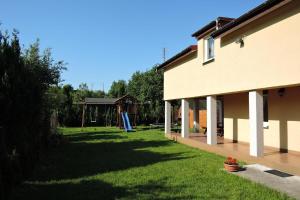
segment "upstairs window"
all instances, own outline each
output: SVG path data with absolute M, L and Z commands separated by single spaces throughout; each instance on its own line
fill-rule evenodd
M 206 61 L 210 60 L 214 58 L 214 39 L 212 37 L 208 37 L 210 38 L 205 39 L 204 52 L 204 59 L 205 57 L 204 61 Z

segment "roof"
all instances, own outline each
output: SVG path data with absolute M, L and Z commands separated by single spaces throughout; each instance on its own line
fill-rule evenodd
M 217 19 L 212 21 L 197 31 L 192 34 L 192 37 L 197 37 L 198 39 L 198 35 L 199 36 L 207 31 L 208 31 L 213 28 L 216 27 L 217 24 L 219 28 L 220 27 L 232 21 L 233 19 L 234 21 L 234 18 L 222 17 L 218 17 Z
M 111 105 L 115 104 L 115 102 L 119 99 L 115 98 L 85 98 L 84 104 L 91 104 L 98 105 L 102 104 Z
M 192 45 L 186 48 L 182 51 L 169 59 L 163 63 L 158 66 L 157 69 L 157 70 L 161 69 L 165 67 L 169 64 L 182 57 L 192 52 L 193 52 L 197 51 L 197 45 Z
M 138 100 L 136 98 L 128 94 L 127 94 L 123 96 L 117 99 L 116 99 L 115 103 L 118 103 L 123 100 L 127 101 L 128 99 L 135 102 Z
M 214 21 L 216 20 L 212 21 L 197 31 L 192 34 L 192 37 L 196 37 L 212 28 L 216 26 L 216 21 Z
M 98 105 L 113 105 L 118 103 L 122 101 L 123 100 L 127 101 L 128 99 L 134 102 L 137 102 L 137 100 L 136 98 L 132 96 L 127 94 L 128 95 L 125 95 L 119 98 L 85 98 L 84 102 L 79 103 L 81 104 Z
M 216 37 L 239 25 L 248 20 L 262 13 L 263 13 L 277 5 L 283 2 L 288 2 L 292 0 L 266 0 L 266 1 L 258 6 L 237 18 L 236 19 L 232 18 L 224 17 L 218 17 L 216 20 L 212 21 L 197 31 L 192 34 L 192 36 L 197 38 L 198 39 L 207 34 L 207 32 L 215 27 L 216 27 L 216 31 L 215 29 L 210 35 L 215 38 Z M 161 69 L 165 67 L 171 63 L 188 54 L 197 51 L 197 45 L 191 45 L 179 53 L 169 59 L 157 67 L 157 70 Z
M 282 2 L 286 1 L 288 0 L 268 0 L 253 9 L 242 15 L 236 19 L 233 20 L 222 27 L 211 34 L 211 36 L 215 38 L 216 37 L 235 27 L 248 20 L 264 12 Z

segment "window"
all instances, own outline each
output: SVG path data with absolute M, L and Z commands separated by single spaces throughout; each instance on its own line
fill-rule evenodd
M 204 61 L 207 61 L 214 58 L 214 39 L 212 37 L 208 37 L 210 38 L 205 39 L 205 42 L 204 55 L 205 53 L 204 58 L 205 58 Z
M 268 91 L 266 90 L 264 91 L 263 92 L 263 126 L 264 128 L 268 128 L 269 127 L 269 123 L 268 108 Z

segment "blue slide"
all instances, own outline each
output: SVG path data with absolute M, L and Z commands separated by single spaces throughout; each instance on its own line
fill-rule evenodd
M 125 131 L 127 132 L 132 131 L 132 128 L 130 124 L 129 118 L 127 112 L 123 112 L 121 113 L 124 126 Z

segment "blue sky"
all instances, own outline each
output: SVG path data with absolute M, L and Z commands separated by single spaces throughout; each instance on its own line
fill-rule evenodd
M 155 64 L 162 62 L 162 48 L 167 48 L 167 59 L 189 45 L 196 43 L 195 39 L 189 35 L 218 16 L 237 17 L 263 2 L 264 0 L 189 0 L 78 0 L 0 0 L 1 10 L 0 14 L 1 28 L 11 30 L 15 28 L 20 31 L 21 43 L 26 47 L 39 37 L 42 49 L 48 47 L 53 48 L 53 55 L 56 60 L 65 60 L 68 64 L 68 71 L 63 73 L 64 83 L 70 83 L 76 88 L 82 82 L 86 82 L 91 89 L 102 89 L 103 83 L 107 92 L 113 80 L 123 79 L 127 81 L 136 70 L 144 71 L 151 68 Z

